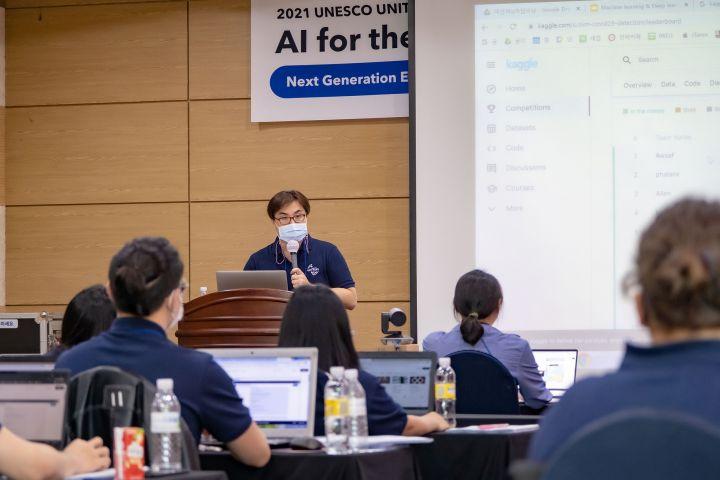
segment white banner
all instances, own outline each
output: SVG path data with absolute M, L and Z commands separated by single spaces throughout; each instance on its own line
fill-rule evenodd
M 355 1 L 299 0 L 252 0 L 251 21 L 251 121 L 256 122 L 397 117 L 408 116 L 408 2 Z

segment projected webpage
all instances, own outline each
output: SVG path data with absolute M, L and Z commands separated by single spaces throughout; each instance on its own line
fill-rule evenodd
M 629 303 L 618 289 L 625 274 L 630 271 L 639 234 L 660 208 L 685 195 L 720 196 L 720 0 L 649 2 L 564 2 L 480 5 L 475 6 L 475 116 L 477 265 L 497 274 L 505 290 L 504 328 L 532 325 L 539 329 L 619 329 L 639 326 Z
M 226 371 L 233 381 L 236 391 L 250 411 L 252 417 L 261 428 L 281 427 L 286 428 L 303 428 L 307 425 L 309 408 L 311 359 L 306 357 L 288 358 L 260 358 L 256 357 L 228 358 L 216 358 L 217 363 Z

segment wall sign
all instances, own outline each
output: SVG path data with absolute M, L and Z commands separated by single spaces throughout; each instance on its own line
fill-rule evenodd
M 341 3 L 324 0 L 252 0 L 251 21 L 251 120 L 255 122 L 400 117 L 408 116 L 408 2 L 389 2 L 373 1 Z

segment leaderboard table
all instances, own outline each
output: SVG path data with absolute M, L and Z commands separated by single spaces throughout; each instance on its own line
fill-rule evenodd
M 332 479 L 355 480 L 390 480 L 505 479 L 508 466 L 511 462 L 525 457 L 532 433 L 527 432 L 507 434 L 499 433 L 453 432 L 433 434 L 434 443 L 430 444 L 396 447 L 383 451 L 335 456 L 317 452 L 274 450 L 269 465 L 260 469 L 248 467 L 235 461 L 227 452 L 201 454 L 202 469 L 225 471 L 230 479 L 279 479 L 328 480 Z

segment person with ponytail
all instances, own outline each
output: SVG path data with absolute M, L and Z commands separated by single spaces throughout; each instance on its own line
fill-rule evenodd
M 624 290 L 632 294 L 640 324 L 649 330 L 652 346 L 627 345 L 625 356 L 618 370 L 606 376 L 586 379 L 575 384 L 541 422 L 541 429 L 533 436 L 529 457 L 537 461 L 547 461 L 576 432 L 598 419 L 626 409 L 647 408 L 693 416 L 715 427 L 720 427 L 720 410 L 717 406 L 720 395 L 720 378 L 717 373 L 720 362 L 720 202 L 697 199 L 683 199 L 661 211 L 641 235 L 633 271 L 626 279 Z
M 495 327 L 503 302 L 503 293 L 499 282 L 492 274 L 479 270 L 473 270 L 460 277 L 456 285 L 453 303 L 455 314 L 460 323 L 448 332 L 435 332 L 428 335 L 423 342 L 423 350 L 436 352 L 439 357 L 465 350 L 475 350 L 492 355 L 502 363 L 517 380 L 526 406 L 534 410 L 543 409 L 552 399 L 552 395 L 545 385 L 528 342 L 517 335 L 504 333 Z
M 262 467 L 270 460 L 270 450 L 264 435 L 253 421 L 247 408 L 239 397 L 229 376 L 208 354 L 178 346 L 167 338 L 166 331 L 183 318 L 183 293 L 186 285 L 182 279 L 184 267 L 178 252 L 167 239 L 159 237 L 141 237 L 128 242 L 112 259 L 108 274 L 108 293 L 116 306 L 117 316 L 109 330 L 62 353 L 56 364 L 56 368 L 69 370 L 73 375 L 100 366 L 113 366 L 142 377 L 155 384 L 158 378 L 173 378 L 174 392 L 181 403 L 181 414 L 197 442 L 204 428 L 217 439 L 225 443 L 235 458 L 251 466 Z

